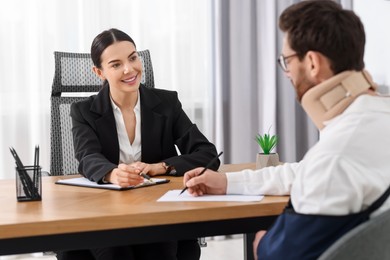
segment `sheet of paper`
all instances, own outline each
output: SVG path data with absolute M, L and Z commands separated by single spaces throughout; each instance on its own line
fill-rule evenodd
M 191 195 L 186 190 L 183 194 L 179 195 L 181 191 L 182 190 L 170 190 L 157 200 L 159 202 L 163 202 L 186 201 L 226 201 L 249 202 L 260 201 L 262 200 L 264 196 L 258 195 L 259 196 L 239 195 L 205 195 L 197 197 L 195 197 Z
M 78 186 L 96 188 L 110 189 L 117 190 L 122 190 L 136 188 L 144 186 L 155 185 L 155 184 L 164 183 L 168 181 L 165 179 L 151 178 L 151 182 L 145 179 L 144 183 L 140 185 L 134 186 L 130 186 L 123 188 L 118 185 L 112 184 L 99 184 L 95 182 L 91 181 L 84 177 L 76 177 L 78 178 L 62 179 L 59 180 L 55 183 L 60 184 L 62 184 Z

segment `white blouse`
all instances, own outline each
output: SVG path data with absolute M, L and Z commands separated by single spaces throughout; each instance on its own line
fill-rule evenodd
M 119 148 L 120 155 L 119 156 L 119 163 L 129 164 L 137 161 L 141 161 L 141 125 L 140 104 L 140 97 L 138 99 L 135 108 L 134 106 L 134 111 L 136 119 L 135 137 L 132 145 L 127 134 L 127 133 L 124 121 L 121 110 L 115 103 L 110 96 L 111 102 L 116 123 L 117 132 L 118 136 Z M 138 98 L 140 94 L 138 92 Z

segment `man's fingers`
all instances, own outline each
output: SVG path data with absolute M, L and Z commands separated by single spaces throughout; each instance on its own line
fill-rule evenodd
M 187 181 L 186 184 L 187 187 L 193 187 L 197 185 L 204 184 L 205 182 L 205 176 L 203 175 L 199 176 L 196 176 Z
M 200 168 L 196 168 L 185 173 L 184 178 L 185 181 L 195 177 L 199 175 L 204 168 L 198 167 Z

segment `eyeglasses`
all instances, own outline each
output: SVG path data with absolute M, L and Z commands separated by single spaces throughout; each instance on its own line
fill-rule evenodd
M 280 66 L 283 70 L 285 72 L 289 71 L 288 70 L 287 63 L 287 59 L 289 59 L 290 58 L 299 55 L 296 53 L 285 57 L 282 55 L 279 56 L 278 61 L 278 62 Z

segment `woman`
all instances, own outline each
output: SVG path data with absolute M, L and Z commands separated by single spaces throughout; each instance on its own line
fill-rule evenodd
M 115 28 L 101 32 L 94 40 L 91 47 L 91 55 L 94 65 L 93 70 L 104 82 L 103 87 L 99 93 L 83 101 L 71 105 L 72 128 L 76 158 L 79 162 L 79 172 L 91 180 L 102 183 L 107 182 L 117 184 L 121 186 L 136 185 L 144 181 L 139 174 L 144 172 L 151 176 L 167 174 L 182 176 L 186 171 L 199 166 L 204 166 L 217 155 L 216 149 L 189 119 L 182 108 L 176 92 L 158 89 L 147 88 L 141 84 L 142 70 L 142 63 L 137 53 L 134 41 L 125 33 Z M 90 250 L 96 259 L 199 259 L 200 251 L 197 240 L 159 243 L 151 245 L 141 245 Z M 219 166 L 219 160 L 209 168 L 217 170 Z M 177 154 L 175 144 L 182 155 Z

